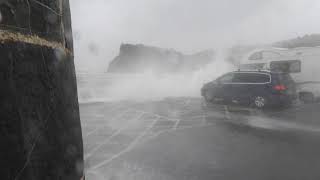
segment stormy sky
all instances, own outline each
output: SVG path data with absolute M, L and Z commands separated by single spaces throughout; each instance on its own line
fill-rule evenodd
M 167 48 L 173 48 L 188 54 L 207 49 L 228 47 L 235 44 L 246 44 L 267 43 L 299 36 L 312 33 L 319 33 L 320 29 L 319 18 L 320 0 L 314 0 L 200 0 L 89 0 L 70 0 L 72 15 L 75 44 L 75 54 L 77 71 L 101 72 L 106 70 L 109 62 L 118 54 L 120 43 L 140 43 Z

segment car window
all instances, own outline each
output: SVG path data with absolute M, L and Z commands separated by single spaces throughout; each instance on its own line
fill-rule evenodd
M 234 78 L 233 76 L 233 81 L 231 82 L 236 83 L 244 83 L 248 82 L 248 74 L 246 73 L 235 73 Z
M 265 83 L 270 82 L 270 76 L 266 74 L 252 73 L 235 73 L 234 77 L 232 82 L 235 83 Z
M 230 73 L 228 74 L 227 74 L 219 78 L 218 81 L 221 83 L 231 83 L 233 79 L 234 74 Z
M 280 74 L 278 77 L 279 83 L 286 84 L 290 84 L 294 83 L 294 81 L 290 75 L 288 74 Z
M 270 63 L 270 67 L 273 72 L 277 72 L 290 73 L 300 73 L 301 71 L 301 61 L 297 60 L 290 60 L 288 61 L 274 61 Z
M 252 74 L 248 75 L 248 82 L 251 83 L 266 83 L 270 82 L 270 75 L 264 74 Z

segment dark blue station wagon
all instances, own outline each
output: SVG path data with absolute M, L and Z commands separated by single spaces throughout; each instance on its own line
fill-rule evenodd
M 285 73 L 278 73 L 266 71 L 235 71 L 223 75 L 215 80 L 204 85 L 201 90 L 201 94 L 204 98 L 207 103 L 240 104 L 244 105 L 253 106 L 257 108 L 265 108 L 263 107 L 290 105 L 296 98 L 296 88 L 295 83 L 289 74 Z

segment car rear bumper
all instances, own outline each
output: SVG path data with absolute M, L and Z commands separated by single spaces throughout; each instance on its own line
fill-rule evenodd
M 273 95 L 272 95 L 269 100 L 269 104 L 274 105 L 288 105 L 292 104 L 293 101 L 297 99 L 297 96 L 295 95 L 278 94 L 277 94 Z

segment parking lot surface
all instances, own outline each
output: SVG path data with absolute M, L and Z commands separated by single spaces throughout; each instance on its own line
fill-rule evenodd
M 319 179 L 320 158 L 317 158 L 320 151 L 320 143 L 318 139 L 320 134 L 319 109 L 319 104 L 297 105 L 286 109 L 276 110 L 259 110 L 242 107 L 219 105 L 204 107 L 201 98 L 168 98 L 160 101 L 153 101 L 135 102 L 125 101 L 98 103 L 88 103 L 80 105 L 84 141 L 86 174 L 88 179 L 137 179 L 168 180 L 183 179 L 187 180 L 220 179 Z

